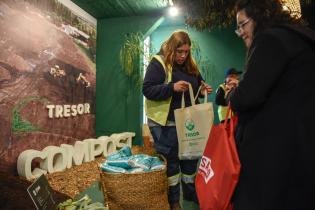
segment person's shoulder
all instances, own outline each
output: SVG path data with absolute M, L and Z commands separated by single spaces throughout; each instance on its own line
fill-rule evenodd
M 287 33 L 289 31 L 285 28 L 280 26 L 281 25 L 276 25 L 274 26 L 269 27 L 265 30 L 264 30 L 263 34 L 265 34 L 278 35 L 283 33 Z
M 315 42 L 315 32 L 312 30 L 302 25 L 288 24 L 278 24 L 280 25 L 275 25 L 267 28 L 261 33 L 259 33 L 257 37 L 259 38 L 263 37 L 264 38 L 273 38 L 288 41 L 292 41 L 295 39 L 299 38 L 308 39 L 311 41 Z
M 293 32 L 284 27 L 277 26 L 273 26 L 267 28 L 262 31 L 258 32 L 255 36 L 254 40 L 253 41 L 253 46 L 261 45 L 262 46 L 266 46 L 267 48 L 268 44 L 270 44 L 274 45 L 275 44 L 286 45 L 295 41 L 297 37 Z
M 155 67 L 163 68 L 163 66 L 159 60 L 155 57 L 152 57 L 149 65 Z
M 313 45 L 315 45 L 315 31 L 303 25 L 298 25 L 288 24 L 284 24 L 286 25 L 281 25 L 277 27 L 283 29 L 281 30 L 286 30 L 289 35 L 296 37 L 299 39 L 300 39 L 304 40 Z
M 219 88 L 224 88 L 225 87 L 225 83 L 221 83 L 218 87 Z
M 309 47 L 309 41 L 306 41 L 305 35 L 301 32 L 299 34 L 298 30 L 302 31 L 303 27 L 299 27 L 292 25 L 276 25 L 266 29 L 255 37 L 252 48 L 259 45 L 259 46 L 263 46 L 270 49 L 270 47 L 272 47 L 274 51 L 278 47 L 279 50 L 281 48 L 283 53 L 284 53 L 290 56 L 294 56 Z
M 270 28 L 266 28 L 264 31 L 257 33 L 257 35 L 255 37 L 256 41 L 258 41 L 258 42 L 262 40 L 265 41 L 269 39 L 276 39 L 280 40 L 288 36 L 288 30 L 285 29 L 280 27 L 268 27 Z
M 224 90 L 225 88 L 225 83 L 221 83 L 217 88 L 216 91 L 217 92 L 220 90 Z

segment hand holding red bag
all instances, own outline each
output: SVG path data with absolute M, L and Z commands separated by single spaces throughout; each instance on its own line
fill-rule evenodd
M 234 138 L 234 131 L 237 118 L 236 116 L 232 116 L 230 120 L 226 119 L 231 111 L 230 105 L 224 123 L 221 123 L 212 127 L 204 153 L 201 159 L 195 182 L 196 190 L 201 210 L 232 210 L 231 200 L 235 187 L 238 181 L 241 166 L 239 160 Z

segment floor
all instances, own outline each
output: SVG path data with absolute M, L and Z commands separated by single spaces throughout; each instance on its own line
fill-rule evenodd
M 195 202 L 182 201 L 181 204 L 183 210 L 200 210 L 200 209 L 197 204 L 193 203 Z

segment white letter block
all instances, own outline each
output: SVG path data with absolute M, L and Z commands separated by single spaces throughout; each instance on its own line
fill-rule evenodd
M 127 146 L 131 147 L 132 145 L 132 137 L 135 136 L 135 133 L 129 132 L 125 132 L 123 133 L 117 134 L 113 134 L 112 133 L 111 138 L 115 143 L 116 147 L 120 148 L 119 149 L 125 146 Z
M 47 153 L 45 152 L 34 150 L 24 150 L 19 156 L 17 162 L 17 170 L 19 175 L 24 177 L 28 180 L 31 180 L 39 177 L 43 174 L 45 174 L 48 172 L 47 171 L 37 168 L 36 168 L 32 171 L 31 167 L 32 161 L 33 159 L 37 158 L 44 159 L 47 157 Z
M 44 161 L 40 163 L 41 168 L 49 172 L 47 173 L 59 172 L 65 170 L 67 166 L 67 155 L 64 149 L 56 146 L 48 146 L 43 149 L 43 152 L 47 152 L 47 157 Z
M 88 162 L 90 161 L 89 148 L 88 142 L 80 141 L 76 141 L 74 145 L 74 147 L 70 145 L 64 144 L 62 144 L 62 147 L 66 150 L 67 154 L 71 155 L 71 157 L 68 156 L 67 164 L 68 165 L 66 166 L 71 168 L 73 162 L 75 165 L 80 165 L 84 162 Z
M 104 146 L 105 142 L 97 139 L 87 139 L 85 140 L 84 141 L 84 142 L 88 142 L 89 146 L 90 160 L 90 161 L 94 161 L 96 156 L 98 156 L 102 154 L 104 149 Z
M 132 137 L 136 136 L 135 135 L 135 133 L 131 132 L 124 132 L 120 134 L 121 138 L 117 140 L 116 145 L 118 147 L 129 146 L 131 149 L 132 145 Z
M 98 137 L 98 141 L 99 140 L 104 142 L 103 151 L 103 156 L 106 157 L 111 154 L 117 151 L 115 142 L 114 141 L 111 137 L 105 136 L 102 136 Z
M 72 161 L 74 154 L 74 147 L 71 145 L 65 144 L 61 144 L 61 149 L 62 147 L 65 151 L 67 155 L 67 161 L 66 159 L 67 165 L 67 167 L 68 169 L 72 167 Z M 82 161 L 81 162 L 82 164 Z

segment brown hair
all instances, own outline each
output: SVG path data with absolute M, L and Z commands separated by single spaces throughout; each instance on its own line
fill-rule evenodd
M 160 54 L 164 56 L 166 66 L 170 65 L 172 66 L 175 60 L 175 57 L 176 49 L 186 44 L 190 46 L 192 45 L 191 40 L 187 32 L 180 30 L 178 30 L 172 33 L 172 34 L 161 46 L 159 53 Z M 196 75 L 196 76 L 200 74 L 196 63 L 191 54 L 191 52 L 189 52 L 187 56 L 186 60 L 184 64 L 185 65 L 185 69 L 188 73 Z

